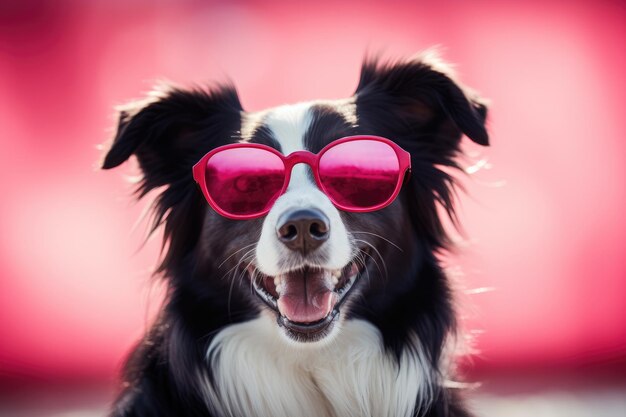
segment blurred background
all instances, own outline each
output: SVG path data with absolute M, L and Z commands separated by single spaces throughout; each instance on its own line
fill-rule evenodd
M 476 354 L 461 363 L 468 380 L 482 383 L 472 395 L 474 408 L 480 416 L 622 416 L 626 414 L 626 225 L 623 214 L 626 201 L 626 7 L 624 1 L 529 0 L 524 2 L 461 1 L 269 1 L 14 1 L 0 0 L 0 359 L 0 416 L 93 416 L 105 414 L 123 358 L 148 325 L 159 304 L 161 290 L 149 277 L 158 257 L 160 235 L 142 247 L 146 224 L 136 222 L 147 203 L 134 204 L 127 177 L 138 173 L 132 162 L 113 172 L 97 171 L 98 145 L 111 137 L 116 121 L 113 106 L 141 96 L 159 79 L 187 85 L 233 80 L 246 110 L 311 99 L 348 97 L 356 89 L 361 59 L 370 51 L 394 60 L 438 44 L 445 59 L 456 64 L 459 79 L 492 100 L 489 124 L 493 146 L 486 150 L 465 146 L 482 168 L 467 181 L 459 206 L 468 239 L 462 251 L 446 260 L 461 291 L 460 304 L 464 328 L 474 335 Z

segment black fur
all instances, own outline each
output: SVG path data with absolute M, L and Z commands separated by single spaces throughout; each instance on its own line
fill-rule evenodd
M 230 280 L 222 279 L 237 259 L 220 266 L 223 260 L 258 239 L 263 220 L 233 221 L 220 217 L 210 209 L 192 180 L 191 167 L 213 147 L 240 140 L 244 114 L 234 88 L 228 86 L 206 91 L 169 88 L 121 110 L 117 134 L 101 165 L 106 170 L 117 166 L 134 154 L 144 174 L 138 188 L 139 199 L 157 187 L 163 187 L 154 204 L 153 230 L 162 225 L 165 229 L 164 256 L 158 271 L 167 279 L 168 291 L 165 307 L 153 327 L 135 349 L 127 362 L 123 388 L 111 416 L 210 416 L 198 386 L 195 370 L 207 366 L 204 356 L 212 337 L 226 326 L 254 318 L 262 308 L 243 285 L 230 285 Z M 352 134 L 373 134 L 393 139 L 411 154 L 412 171 L 396 201 L 385 209 L 370 213 L 341 213 L 343 219 L 355 236 L 375 246 L 381 258 L 369 272 L 369 279 L 362 282 L 362 295 L 354 300 L 346 317 L 369 320 L 380 330 L 386 349 L 397 357 L 410 346 L 407 339 L 410 332 L 415 332 L 423 345 L 433 368 L 439 372 L 439 361 L 446 338 L 455 328 L 450 289 L 436 255 L 450 245 L 436 207 L 442 206 L 454 220 L 453 194 L 454 180 L 441 167 L 458 168 L 456 160 L 462 133 L 483 146 L 489 143 L 485 127 L 486 107 L 476 96 L 461 87 L 446 73 L 426 61 L 416 59 L 394 64 L 382 64 L 376 61 L 365 61 L 354 99 L 320 103 L 313 108 L 313 121 L 305 137 L 305 146 L 315 153 L 333 139 Z M 469 417 L 456 392 L 442 387 L 433 387 L 437 398 L 420 416 Z M 279 147 L 261 122 L 253 131 L 252 141 Z M 386 241 L 370 234 L 385 236 L 403 249 L 403 253 Z M 349 121 L 356 115 L 357 124 Z

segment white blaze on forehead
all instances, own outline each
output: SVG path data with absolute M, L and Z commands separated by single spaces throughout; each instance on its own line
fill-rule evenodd
M 264 118 L 264 122 L 272 132 L 275 138 L 280 144 L 282 148 L 282 152 L 286 155 L 295 151 L 304 149 L 303 140 L 312 120 L 312 116 L 311 111 L 312 103 L 297 103 L 299 104 L 281 106 L 269 111 Z
M 304 138 L 312 122 L 312 118 L 311 103 L 299 103 L 294 105 L 286 105 L 271 110 L 265 117 L 264 122 L 280 145 L 283 154 L 288 155 L 296 151 L 305 150 L 304 142 Z M 307 177 L 306 173 L 310 168 L 304 164 L 297 164 L 292 170 L 289 188 L 306 186 L 313 183 Z

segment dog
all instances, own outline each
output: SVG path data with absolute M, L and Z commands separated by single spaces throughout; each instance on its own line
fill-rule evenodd
M 164 228 L 164 251 L 158 271 L 167 279 L 167 295 L 162 311 L 127 360 L 121 391 L 112 409 L 111 416 L 320 417 L 471 416 L 458 388 L 454 388 L 449 344 L 456 330 L 451 288 L 438 256 L 452 245 L 441 216 L 454 217 L 454 178 L 449 168 L 459 168 L 461 136 L 487 147 L 486 104 L 475 92 L 459 84 L 447 65 L 430 53 L 388 63 L 378 58 L 364 59 L 355 95 L 346 99 L 312 101 L 255 112 L 244 111 L 232 84 L 188 89 L 170 86 L 157 88 L 144 99 L 119 108 L 117 132 L 105 151 L 101 168 L 110 170 L 135 155 L 142 174 L 137 190 L 139 198 L 156 189 L 153 229 Z

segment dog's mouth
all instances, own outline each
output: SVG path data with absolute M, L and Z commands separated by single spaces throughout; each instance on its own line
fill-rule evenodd
M 289 336 L 298 341 L 314 341 L 322 338 L 329 333 L 339 314 L 339 310 L 360 277 L 365 265 L 356 258 L 342 268 L 333 270 L 306 266 L 277 276 L 270 276 L 263 274 L 253 266 L 249 266 L 247 270 L 250 277 L 256 294 L 264 303 L 277 313 L 277 323 L 286 329 Z

